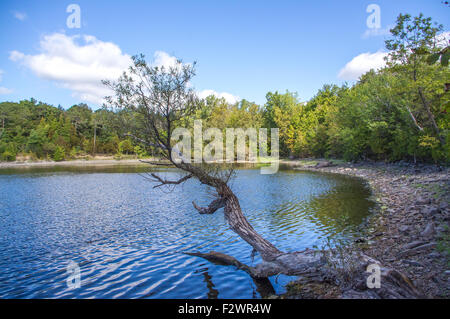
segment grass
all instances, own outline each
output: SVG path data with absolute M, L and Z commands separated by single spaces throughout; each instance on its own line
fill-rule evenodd
M 437 242 L 437 246 L 436 247 L 438 251 L 442 253 L 446 256 L 447 264 L 448 268 L 450 265 L 450 234 L 448 225 L 444 224 L 443 226 L 445 230 L 441 233 Z
M 355 256 L 357 255 L 358 249 L 352 242 L 335 239 L 331 239 L 328 237 L 326 242 L 316 253 L 321 254 L 321 258 L 324 258 L 326 262 L 326 266 L 329 270 L 343 286 L 350 285 L 354 282 L 354 278 L 357 277 L 360 267 L 358 260 Z M 315 245 L 312 247 L 318 249 Z
M 417 183 L 412 185 L 414 188 L 423 189 L 432 193 L 434 195 L 432 195 L 436 200 L 446 195 L 447 193 L 446 189 L 437 183 L 429 184 L 428 184 Z

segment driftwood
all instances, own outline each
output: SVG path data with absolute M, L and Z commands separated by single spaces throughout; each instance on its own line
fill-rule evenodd
M 307 250 L 302 252 L 297 252 L 285 254 L 283 259 L 272 262 L 263 262 L 254 267 L 249 266 L 242 263 L 233 257 L 219 252 L 212 251 L 208 253 L 192 252 L 187 252 L 186 254 L 203 258 L 217 265 L 233 266 L 248 273 L 251 277 L 257 288 L 257 290 L 264 299 L 276 293 L 267 277 L 282 274 L 293 276 L 299 276 L 300 287 L 312 283 L 333 284 L 339 287 L 341 291 L 341 298 L 350 299 L 401 299 L 406 298 L 410 299 L 423 297 L 422 293 L 418 290 L 406 275 L 393 269 L 382 267 L 379 262 L 363 254 L 357 254 L 352 262 L 354 269 L 350 270 L 338 260 L 331 261 L 311 250 Z M 380 266 L 380 288 L 369 288 L 367 284 L 367 279 L 370 274 L 366 271 L 369 264 L 376 264 Z M 351 278 L 346 281 L 342 280 L 342 270 Z M 334 263 L 335 268 L 331 267 L 330 263 Z
M 312 168 L 320 168 L 331 167 L 335 165 L 332 161 L 322 161 L 324 162 L 319 162 L 315 165 L 313 166 L 309 166 Z

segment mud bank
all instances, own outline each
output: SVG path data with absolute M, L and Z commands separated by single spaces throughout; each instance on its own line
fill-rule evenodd
M 373 163 L 351 164 L 342 164 L 323 167 L 292 161 L 288 161 L 284 163 L 300 170 L 307 170 L 349 175 L 362 178 L 369 184 L 378 203 L 378 208 L 368 221 L 365 229 L 353 245 L 365 254 L 379 260 L 382 264 L 406 274 L 412 282 L 426 298 L 450 298 L 450 267 L 449 254 L 450 236 L 449 232 L 450 220 L 450 208 L 449 204 L 450 194 L 450 169 L 442 167 L 423 165 Z M 341 298 L 346 296 L 341 288 L 327 282 L 304 284 L 299 281 L 290 283 L 283 298 Z

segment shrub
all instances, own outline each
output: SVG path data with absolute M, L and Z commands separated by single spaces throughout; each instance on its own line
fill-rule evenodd
M 119 143 L 119 153 L 123 154 L 127 154 L 134 153 L 134 149 L 132 144 L 130 140 L 128 139 L 124 140 Z
M 138 158 L 142 158 L 148 155 L 147 154 L 139 145 L 138 145 L 134 147 L 134 152 L 137 156 Z
M 3 161 L 15 161 L 16 159 L 16 154 L 13 153 L 7 150 L 8 151 L 5 151 L 1 154 L 0 159 Z
M 64 160 L 65 156 L 65 151 L 61 146 L 57 146 L 53 154 L 53 160 L 56 161 L 60 161 Z

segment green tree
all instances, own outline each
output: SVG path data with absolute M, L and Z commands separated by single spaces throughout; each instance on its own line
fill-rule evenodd
M 407 14 L 400 14 L 397 19 L 397 24 L 391 31 L 392 38 L 386 41 L 386 48 L 390 51 L 387 60 L 390 71 L 410 82 L 402 88 L 408 91 L 406 93 L 416 97 L 416 102 L 408 110 L 413 120 L 419 128 L 429 127 L 433 134 L 440 142 L 442 146 L 445 146 L 447 132 L 441 132 L 443 128 L 439 124 L 439 119 L 435 118 L 440 105 L 439 101 L 443 93 L 445 81 L 447 81 L 450 76 L 447 66 L 437 66 L 427 63 L 429 56 L 440 52 L 442 48 L 438 44 L 438 32 L 443 31 L 443 26 L 432 22 L 431 18 L 426 18 L 421 14 L 414 18 Z M 418 116 L 423 119 L 422 125 L 419 124 Z
M 122 154 L 130 154 L 134 153 L 134 148 L 131 140 L 129 139 L 128 139 L 121 141 L 119 144 L 119 153 Z
M 56 146 L 55 150 L 52 157 L 54 161 L 61 161 L 65 159 L 65 149 L 60 146 Z

